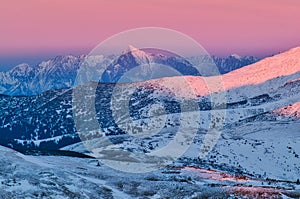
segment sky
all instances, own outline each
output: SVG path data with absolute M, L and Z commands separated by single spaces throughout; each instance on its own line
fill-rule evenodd
M 300 45 L 300 28 L 299 24 L 300 14 L 300 0 L 142 0 L 25 0 L 1 0 L 0 13 L 0 70 L 5 70 L 17 64 L 25 62 L 32 64 L 57 55 L 75 54 L 73 55 L 86 54 L 101 42 L 111 36 L 120 32 L 134 28 L 146 27 L 150 26 L 168 28 L 181 32 L 193 38 L 205 48 L 211 55 L 224 56 L 235 53 L 242 55 L 252 55 L 261 57 L 277 53 Z

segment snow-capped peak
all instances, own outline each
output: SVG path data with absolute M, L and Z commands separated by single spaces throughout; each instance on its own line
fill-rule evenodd
M 231 54 L 230 56 L 236 58 L 236 59 L 240 59 L 243 58 L 239 55 L 234 53 L 235 54 Z
M 20 70 L 24 71 L 28 69 L 30 67 L 29 64 L 25 63 L 21 63 L 23 64 L 20 64 L 16 66 L 12 69 L 12 71 L 16 70 Z
M 131 45 L 128 45 L 127 52 L 138 51 L 139 51 L 139 49 Z
M 23 64 L 20 64 L 16 66 L 10 71 L 9 70 L 10 75 L 15 76 L 23 76 L 28 75 L 26 74 L 33 70 L 33 68 L 29 65 L 25 63 L 21 63 Z
M 147 63 L 151 62 L 151 58 L 150 55 L 149 55 L 145 52 L 144 51 L 137 48 L 131 45 L 129 45 L 126 51 L 126 54 L 129 53 L 134 57 L 137 62 L 138 63 L 140 64 Z

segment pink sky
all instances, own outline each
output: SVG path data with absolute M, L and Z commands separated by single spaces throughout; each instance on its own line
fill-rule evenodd
M 67 0 L 2 0 L 0 8 L 0 48 L 1 56 L 27 55 L 31 56 L 41 54 L 70 54 L 87 53 L 100 42 L 112 35 L 128 29 L 149 26 L 155 26 L 174 29 L 190 36 L 200 43 L 210 54 L 225 55 L 233 53 L 253 55 L 268 55 L 300 45 L 300 0 L 173 0 Z

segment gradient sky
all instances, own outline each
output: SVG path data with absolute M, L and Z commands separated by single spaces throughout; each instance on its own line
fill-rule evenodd
M 4 70 L 13 65 L 24 62 L 33 63 L 45 58 L 63 54 L 82 54 L 87 53 L 103 40 L 114 34 L 128 29 L 149 26 L 155 26 L 174 29 L 188 35 L 197 41 L 211 54 L 222 56 L 233 54 L 263 56 L 283 51 L 296 46 L 300 46 L 300 0 L 294 0 L 173 0 L 50 0 L 1 0 L 0 9 L 0 70 Z

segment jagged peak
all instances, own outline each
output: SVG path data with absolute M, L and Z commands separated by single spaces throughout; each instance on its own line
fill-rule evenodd
M 127 50 L 126 51 L 130 52 L 135 51 L 139 51 L 139 49 L 131 45 L 128 45 Z
M 138 62 L 139 63 L 150 62 L 151 58 L 151 56 L 146 53 L 146 52 L 131 45 L 128 45 L 127 49 L 125 50 L 124 54 L 126 54 L 130 53 Z
M 12 73 L 16 71 L 25 71 L 32 68 L 31 67 L 29 64 L 25 63 L 22 63 L 17 65 L 9 71 Z
M 133 55 L 142 55 L 143 56 L 148 54 L 142 50 L 131 45 L 128 45 L 127 50 L 126 48 L 125 53 L 131 53 Z
M 236 58 L 237 59 L 241 59 L 243 57 L 235 53 L 233 54 L 232 54 L 229 56 Z

